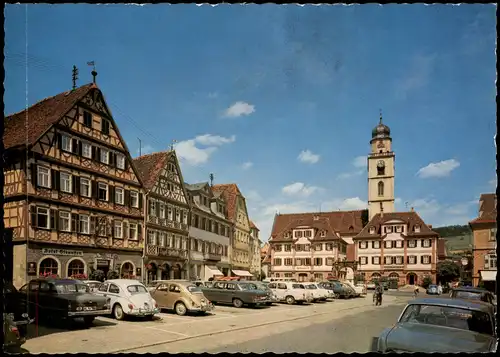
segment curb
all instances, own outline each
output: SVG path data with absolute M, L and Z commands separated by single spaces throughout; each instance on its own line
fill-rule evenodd
M 113 350 L 104 352 L 102 353 L 108 353 L 112 354 L 121 353 L 132 350 L 143 348 L 151 347 L 183 341 L 188 340 L 199 338 L 231 332 L 245 330 L 258 327 L 265 326 L 287 322 L 300 320 L 309 318 L 313 316 L 318 316 L 330 314 L 337 312 L 364 308 L 365 307 L 371 307 L 373 304 L 368 304 L 366 305 L 346 308 L 333 311 L 317 313 L 310 314 L 310 315 L 291 318 L 284 320 L 268 322 L 263 323 L 254 325 L 235 328 L 231 328 L 217 331 L 213 332 L 209 332 L 193 336 L 178 338 L 180 339 L 162 341 L 138 346 L 129 348 Z M 398 304 L 397 300 L 395 297 L 391 297 L 391 302 Z

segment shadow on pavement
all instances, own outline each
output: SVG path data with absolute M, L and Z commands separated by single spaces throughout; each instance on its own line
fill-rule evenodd
M 89 326 L 84 324 L 83 320 L 58 321 L 54 321 L 42 320 L 37 323 L 34 323 L 28 326 L 27 340 L 48 335 L 58 333 L 77 330 L 83 330 L 93 328 L 100 328 L 112 326 L 116 326 L 116 323 L 97 319 Z

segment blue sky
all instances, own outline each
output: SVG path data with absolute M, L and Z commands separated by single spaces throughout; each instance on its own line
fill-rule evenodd
M 391 128 L 396 159 L 396 207 L 400 211 L 412 206 L 432 225 L 465 224 L 477 214 L 479 194 L 496 190 L 494 134 L 496 127 L 495 7 L 491 5 L 426 5 L 298 6 L 257 5 L 239 6 L 153 5 L 139 6 L 109 5 L 6 5 L 5 110 L 7 114 L 71 88 L 71 67 L 76 64 L 79 69 L 79 85 L 91 82 L 91 73 L 87 61 L 95 60 L 98 73 L 97 80 L 133 156 L 137 155 L 140 137 L 144 152 L 165 150 L 175 138 L 185 180 L 189 182 L 206 181 L 213 171 L 216 183 L 236 182 L 247 198 L 250 216 L 261 229 L 261 238 L 267 240 L 275 213 L 365 208 L 367 196 L 367 182 L 363 156 L 368 154 L 372 128 L 378 123 L 379 109 L 383 110 L 384 122 Z

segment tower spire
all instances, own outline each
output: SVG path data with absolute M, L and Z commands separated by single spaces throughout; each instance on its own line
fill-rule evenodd
M 379 121 L 381 125 L 382 123 L 382 109 L 379 109 Z

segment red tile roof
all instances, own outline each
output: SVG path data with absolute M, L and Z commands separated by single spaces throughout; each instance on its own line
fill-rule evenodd
M 158 179 L 158 177 L 167 163 L 169 159 L 172 152 L 170 151 L 165 151 L 144 155 L 137 158 L 133 159 L 134 164 L 146 190 L 149 190 L 153 188 Z
M 405 236 L 413 237 L 434 236 L 439 236 L 438 233 L 434 232 L 422 219 L 416 212 L 410 211 L 412 212 L 398 212 L 384 213 L 383 216 L 376 214 L 372 219 L 354 239 L 361 238 L 379 238 L 384 236 L 380 227 L 385 223 L 392 220 L 402 220 L 408 227 L 408 231 Z M 414 226 L 420 226 L 420 232 L 418 233 L 414 232 Z M 375 227 L 375 233 L 371 234 L 369 233 L 370 227 Z
M 491 193 L 489 194 L 481 194 L 479 202 L 480 204 L 479 210 L 480 216 L 470 222 L 470 224 L 481 223 L 496 223 L 497 215 L 496 198 L 496 194 Z
M 274 221 L 270 239 L 274 242 L 292 240 L 291 234 L 288 238 L 285 238 L 285 233 L 289 232 L 296 227 L 301 226 L 316 227 L 314 240 L 324 240 L 339 239 L 338 234 L 355 234 L 361 231 L 363 227 L 362 217 L 364 210 L 358 210 L 356 211 L 337 211 L 331 212 L 309 213 L 279 214 L 276 215 Z M 326 237 L 320 237 L 322 230 L 326 230 Z
M 4 118 L 4 133 L 3 137 L 5 149 L 7 149 L 22 145 L 33 145 L 52 125 L 57 123 L 64 115 L 93 88 L 98 88 L 95 84 L 91 83 L 80 87 L 72 91 L 68 91 L 45 99 L 20 112 L 8 116 Z
M 230 221 L 234 222 L 236 218 L 237 197 L 239 196 L 243 197 L 239 189 L 236 184 L 232 183 L 233 184 L 225 184 L 213 185 L 212 190 L 216 193 L 222 194 L 227 206 L 227 216 Z
M 259 231 L 260 231 L 253 221 L 250 220 L 250 226 L 251 228 L 256 230 Z

